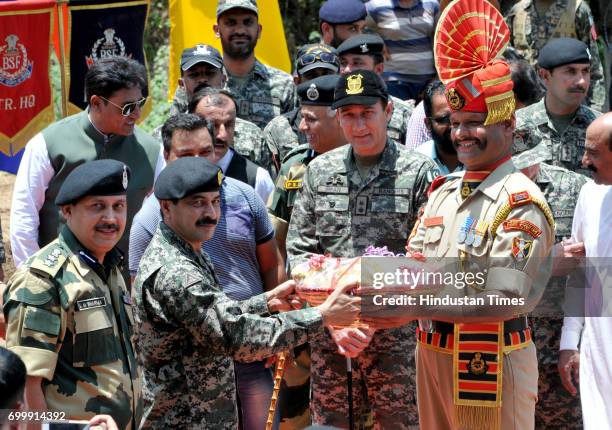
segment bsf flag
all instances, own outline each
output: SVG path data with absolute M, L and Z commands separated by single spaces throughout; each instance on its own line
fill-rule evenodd
M 100 59 L 111 56 L 123 56 L 131 58 L 146 66 L 146 62 L 143 47 L 143 37 L 148 12 L 149 0 L 129 1 L 108 1 L 73 0 L 68 3 L 68 15 L 67 26 L 69 39 L 67 44 L 65 69 L 68 92 L 68 115 L 80 112 L 87 106 L 84 87 L 85 74 L 91 65 Z M 141 119 L 142 120 L 150 110 L 151 101 L 147 100 Z M 147 95 L 147 90 L 143 88 L 143 95 Z
M 55 1 L 44 0 L 21 0 L 23 1 L 0 2 L 0 170 L 16 173 L 25 146 L 29 139 L 54 120 L 49 76 L 50 46 L 52 38 L 52 20 Z

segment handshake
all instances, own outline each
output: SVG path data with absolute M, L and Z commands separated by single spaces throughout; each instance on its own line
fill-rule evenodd
M 350 295 L 351 291 L 359 287 L 359 281 L 354 281 L 343 285 L 333 290 L 325 300 L 325 301 L 315 307 L 320 311 L 323 320 L 323 324 L 328 327 L 332 326 L 343 327 L 349 326 L 357 320 L 360 314 L 361 302 L 361 297 Z M 272 290 L 265 293 L 270 312 L 283 312 L 294 310 L 301 309 L 303 304 L 301 300 L 296 296 L 296 281 L 290 280 L 279 285 Z

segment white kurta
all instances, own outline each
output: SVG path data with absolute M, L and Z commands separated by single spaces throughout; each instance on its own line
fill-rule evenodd
M 580 392 L 585 430 L 612 430 L 612 317 L 610 303 L 612 303 L 612 282 L 611 263 L 605 259 L 612 259 L 612 186 L 598 185 L 590 181 L 581 190 L 573 221 L 572 238 L 577 242 L 584 242 L 587 259 L 596 267 L 587 268 L 586 278 L 590 288 L 585 291 L 586 317 L 569 316 L 565 318 L 561 341 L 561 349 L 580 349 Z M 589 317 L 595 307 L 601 309 L 601 317 Z

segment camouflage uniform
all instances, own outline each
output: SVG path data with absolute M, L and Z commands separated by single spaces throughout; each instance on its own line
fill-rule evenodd
M 522 0 L 513 7 L 506 19 L 512 34 L 510 42 L 526 60 L 534 66 L 536 65 L 540 49 L 552 38 L 568 37 L 580 40 L 588 46 L 592 56 L 591 71 L 591 83 L 587 100 L 588 105 L 594 109 L 603 112 L 606 98 L 606 92 L 603 67 L 600 59 L 597 45 L 591 34 L 593 19 L 590 8 L 585 0 L 556 0 L 551 4 L 543 17 L 539 17 L 533 0 Z M 572 10 L 572 6 L 577 8 Z
M 587 169 L 583 169 L 581 160 L 583 156 L 586 130 L 590 123 L 601 114 L 581 104 L 574 117 L 563 133 L 559 134 L 555 129 L 547 114 L 544 98 L 537 103 L 516 111 L 516 125 L 514 143 L 514 152 L 521 152 L 526 149 L 532 148 L 542 141 L 546 142 L 552 155 L 552 160 L 547 160 L 546 163 L 566 168 L 572 171 L 591 177 L 592 173 Z
M 566 277 L 553 277 L 546 287 L 543 297 L 531 318 L 533 338 L 536 345 L 539 371 L 539 390 L 536 408 L 536 428 L 573 429 L 582 428 L 582 418 L 580 398 L 571 396 L 562 385 L 557 368 L 561 333 L 563 322 L 563 310 L 561 306 L 563 302 L 566 283 Z M 587 178 L 563 168 L 540 163 L 540 172 L 534 181 L 542 191 L 552 211 L 555 222 L 555 244 L 571 236 L 573 216 L 579 193 Z
M 234 150 L 238 153 L 242 155 L 270 172 L 273 178 L 275 175 L 275 171 L 272 160 L 272 155 L 265 142 L 263 134 L 260 128 L 253 123 L 237 117 L 236 120 L 234 134 Z M 177 87 L 170 111 L 169 116 L 179 113 L 186 113 L 188 109 L 188 105 L 186 93 L 182 87 Z M 152 135 L 161 142 L 161 126 L 153 131 Z
M 227 87 L 235 97 L 238 105 L 238 117 L 253 122 L 262 129 L 276 116 L 288 112 L 296 107 L 295 88 L 292 77 L 283 71 L 263 64 L 256 60 L 254 68 L 249 74 L 243 84 L 228 73 Z
M 309 331 L 321 331 L 321 315 L 315 308 L 283 313 L 270 318 L 258 317 L 269 312 L 264 294 L 239 302 L 229 299 L 220 288 L 209 258 L 205 253 L 195 253 L 189 245 L 175 234 L 165 223 L 161 222 L 156 233 L 142 258 L 134 288 L 138 337 L 139 358 L 144 370 L 143 396 L 145 405 L 142 426 L 157 428 L 204 429 L 238 429 L 238 421 L 234 367 L 233 360 L 248 362 L 262 359 L 286 349 L 306 342 Z
M 270 197 L 268 204 L 268 211 L 276 232 L 283 231 L 287 231 L 296 194 L 302 187 L 302 179 L 308 165 L 317 155 L 307 144 L 297 147 L 288 153 L 286 159 L 283 163 L 277 177 L 274 190 Z
M 266 126 L 263 131 L 264 137 L 267 145 L 277 166 L 280 167 L 285 161 L 288 154 L 300 145 L 308 144 L 305 135 L 299 131 L 299 124 L 301 120 L 300 107 L 289 112 L 278 116 L 271 120 Z
M 31 256 L 11 278 L 4 296 L 4 314 L 7 321 L 7 347 L 20 356 L 26 365 L 28 376 L 43 377 L 42 389 L 49 411 L 65 411 L 67 419 L 86 420 L 97 414 L 111 414 L 121 429 L 137 428 L 142 411 L 139 371 L 134 352 L 133 323 L 131 300 L 119 268 L 123 257 L 116 248 L 106 255 L 104 267 L 97 263 L 80 244 L 71 231 L 65 226 L 57 239 Z
M 293 111 L 275 118 L 269 123 L 264 130 L 264 135 L 268 146 L 273 155 L 280 163 L 284 163 L 288 153 L 300 145 L 307 143 L 305 136 L 298 129 L 301 116 L 298 109 L 297 114 Z M 394 105 L 394 110 L 391 118 L 388 124 L 387 136 L 393 141 L 398 144 L 404 144 L 406 137 L 408 121 L 414 109 L 413 101 L 403 101 L 390 95 Z
M 421 154 L 411 152 L 388 140 L 380 159 L 371 169 L 366 179 L 362 179 L 355 162 L 351 145 L 346 145 L 319 156 L 309 164 L 293 210 L 287 240 L 287 250 L 291 266 L 304 262 L 312 254 L 329 254 L 340 257 L 361 256 L 368 245 L 387 246 L 392 252 L 403 252 L 406 241 L 420 208 L 426 200 L 426 190 L 435 173 L 435 163 Z M 378 331 L 370 344 L 353 362 L 353 381 L 356 418 L 365 406 L 363 399 L 367 397 L 381 428 L 407 428 L 418 424 L 418 415 L 414 397 L 415 377 L 414 351 L 416 342 L 413 329 L 408 325 L 398 329 Z M 311 343 L 312 403 L 313 421 L 319 424 L 345 426 L 347 422 L 346 359 L 337 353 L 337 347 L 328 333 L 321 333 Z M 362 392 L 362 386 L 367 387 L 367 393 Z

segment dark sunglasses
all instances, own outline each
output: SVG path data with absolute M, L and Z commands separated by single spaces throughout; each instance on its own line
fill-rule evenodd
M 438 124 L 445 125 L 449 125 L 450 123 L 450 114 L 449 114 L 439 117 L 427 117 L 431 120 L 437 123 Z
M 102 96 L 98 96 L 108 102 L 114 106 L 120 109 L 123 116 L 128 116 L 135 111 L 136 107 L 142 109 L 146 102 L 146 97 L 143 97 L 139 100 L 135 102 L 127 103 L 122 106 L 118 105 L 115 103 Z
M 319 54 L 306 54 L 299 57 L 298 62 L 299 67 L 303 67 L 312 64 L 318 60 L 323 62 L 332 64 L 339 65 L 339 61 L 337 56 L 333 54 L 323 52 Z

